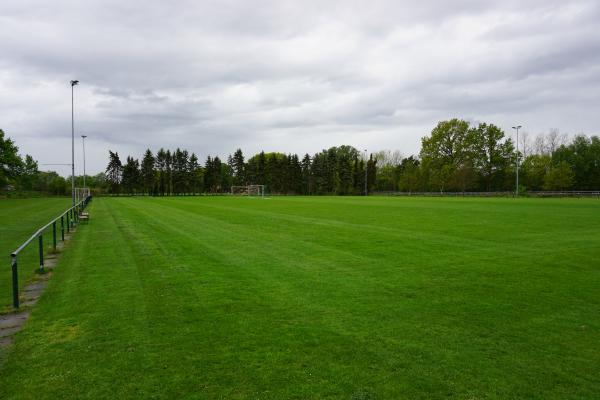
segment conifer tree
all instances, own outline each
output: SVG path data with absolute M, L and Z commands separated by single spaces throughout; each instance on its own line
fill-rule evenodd
M 190 185 L 190 190 L 193 195 L 201 191 L 201 177 L 202 179 L 201 169 L 198 163 L 198 159 L 195 153 L 192 153 L 189 159 L 187 171 L 188 175 L 188 181 Z
M 165 171 L 166 177 L 165 181 L 166 187 L 166 194 L 170 196 L 173 192 L 173 177 L 172 160 L 173 162 L 172 155 L 169 149 L 165 153 Z
M 122 170 L 122 185 L 124 189 L 128 194 L 132 195 L 136 193 L 140 185 L 140 177 L 141 177 L 139 164 L 138 160 L 128 156 Z
M 233 181 L 233 185 L 244 185 L 246 182 L 246 173 L 245 169 L 246 166 L 244 162 L 244 157 L 241 149 L 237 149 L 233 155 L 230 165 L 232 171 Z
M 166 158 L 167 156 L 165 151 L 162 147 L 157 153 L 155 162 L 157 175 L 157 194 L 164 196 L 166 192 L 167 181 L 166 172 Z
M 153 155 L 150 149 L 147 149 L 142 160 L 141 167 L 141 180 L 143 188 L 143 191 L 149 195 L 153 194 L 155 190 L 155 178 L 155 160 Z
M 117 152 L 113 152 L 109 149 L 109 162 L 107 166 L 106 171 L 107 179 L 110 185 L 110 189 L 113 194 L 119 193 L 122 176 L 123 167 Z
M 305 154 L 302 160 L 301 165 L 301 180 L 302 178 L 301 187 L 302 187 L 301 192 L 303 194 L 311 194 L 311 179 L 312 181 L 311 174 L 311 159 L 309 154 Z

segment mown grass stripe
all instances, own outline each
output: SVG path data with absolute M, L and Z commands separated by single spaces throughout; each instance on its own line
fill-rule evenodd
M 600 331 L 596 290 L 600 281 L 600 273 L 594 261 L 599 234 L 579 227 L 600 222 L 596 207 L 588 202 L 503 201 L 439 199 L 276 198 L 266 201 L 200 197 L 196 198 L 96 199 L 89 228 L 78 233 L 47 293 L 41 301 L 30 326 L 23 331 L 6 363 L 15 369 L 1 367 L 0 385 L 9 396 L 54 398 L 60 389 L 81 398 L 337 398 L 350 398 L 360 392 L 380 398 L 591 398 L 596 391 L 595 377 L 600 355 L 596 339 Z M 45 368 L 37 375 L 27 370 L 37 362 Z M 556 258 L 578 253 L 578 260 Z M 513 235 L 512 229 L 523 225 L 522 232 Z M 47 344 L 43 335 L 55 338 Z

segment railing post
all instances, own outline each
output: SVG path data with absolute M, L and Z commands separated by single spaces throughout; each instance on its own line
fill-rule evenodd
M 39 255 L 40 265 L 40 269 L 43 273 L 44 269 L 44 265 L 43 246 L 43 236 L 41 233 L 39 236 Z
M 67 233 L 71 232 L 70 231 L 70 223 L 69 212 L 66 213 L 66 217 Z
M 13 307 L 15 308 L 19 308 L 19 301 L 18 278 L 17 256 L 16 254 L 12 254 L 11 269 L 12 267 L 12 279 L 13 301 Z
M 64 240 L 64 215 L 61 215 L 61 239 L 64 243 L 65 238 Z
M 53 221 L 53 247 L 54 251 L 56 251 L 57 245 L 57 234 L 56 221 Z

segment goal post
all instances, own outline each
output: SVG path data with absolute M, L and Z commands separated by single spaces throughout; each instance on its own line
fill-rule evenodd
M 264 190 L 265 186 L 263 185 L 248 185 L 248 196 L 264 197 Z
M 243 185 L 241 186 L 231 186 L 231 194 L 233 195 L 253 197 L 264 197 L 265 185 Z
M 75 192 L 74 192 L 76 203 L 80 202 L 80 201 L 84 200 L 88 197 L 89 197 L 91 193 L 89 188 L 75 188 Z

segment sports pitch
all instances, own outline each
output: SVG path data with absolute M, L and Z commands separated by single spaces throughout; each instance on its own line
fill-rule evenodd
M 309 399 L 511 399 L 588 399 L 600 397 L 600 204 L 597 199 L 495 199 L 351 197 L 277 197 L 269 199 L 228 197 L 176 197 L 168 198 L 95 198 L 90 207 L 91 222 L 79 228 L 63 252 L 47 289 L 27 323 L 0 362 L 0 398 L 39 399 L 74 398 Z M 10 288 L 9 258 L 5 253 L 1 289 Z M 21 233 L 2 237 L 18 245 Z M 31 225 L 31 233 L 45 220 Z

